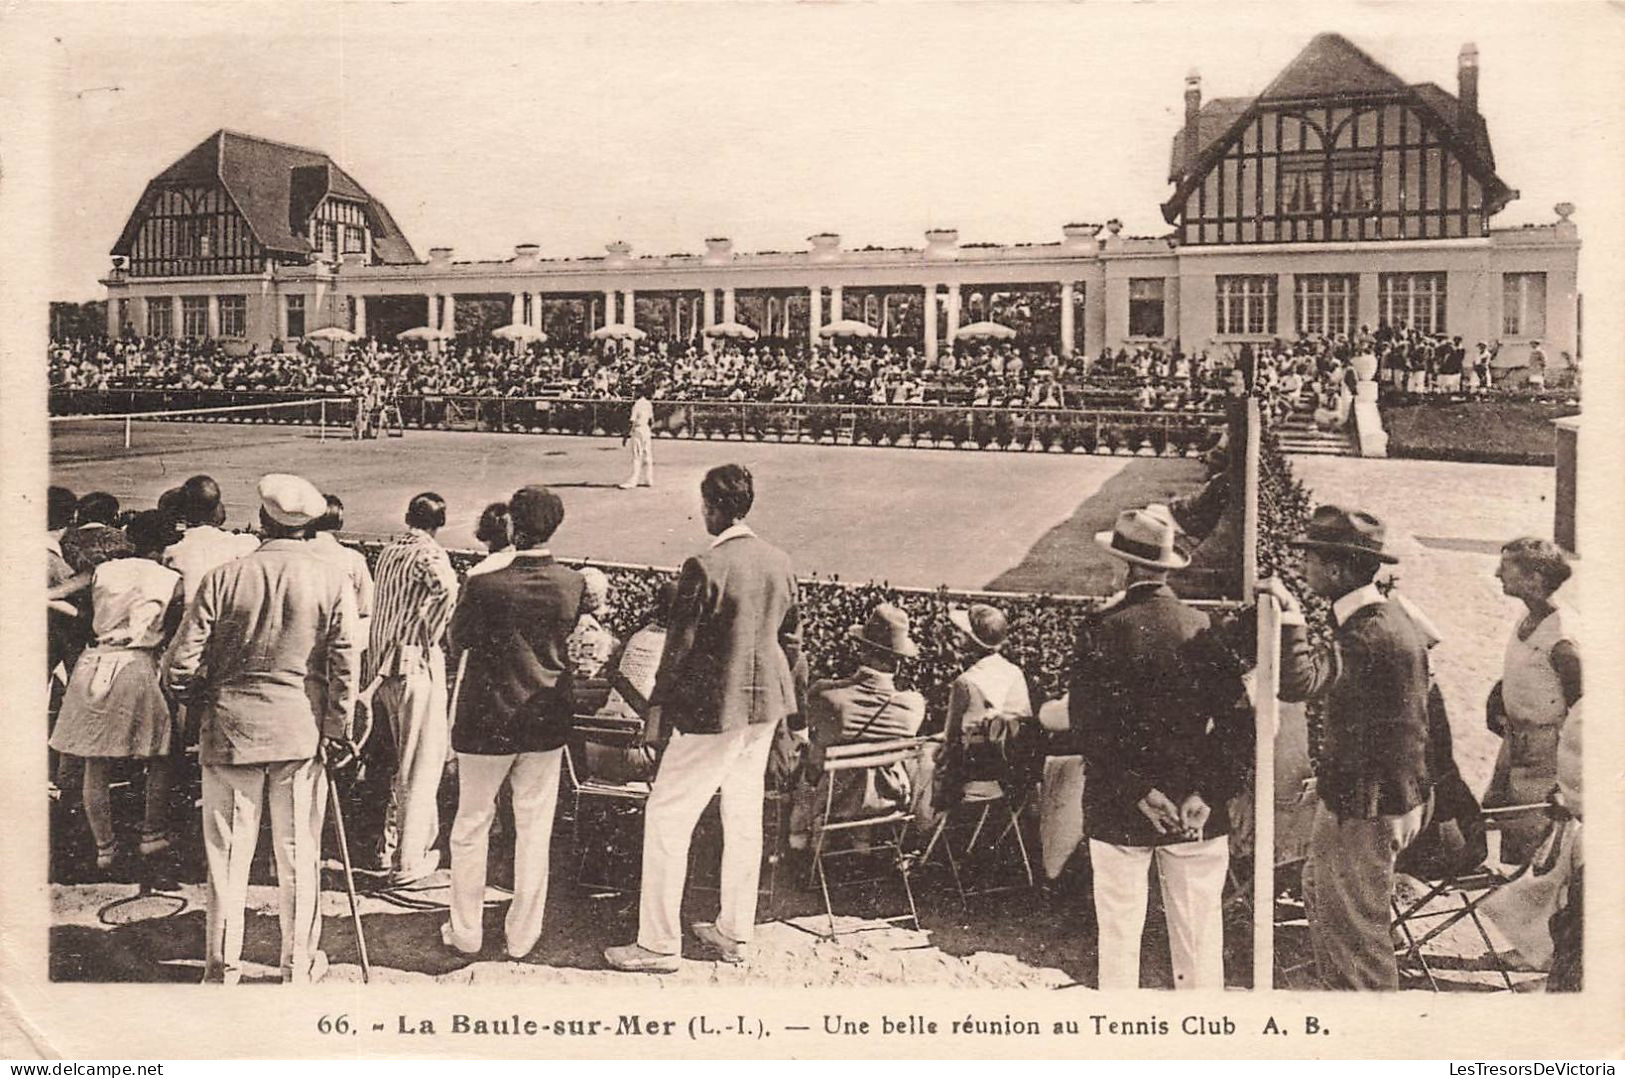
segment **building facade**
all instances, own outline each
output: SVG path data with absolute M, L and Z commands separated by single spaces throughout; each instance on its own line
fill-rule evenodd
M 1537 339 L 1554 366 L 1577 354 L 1577 230 L 1564 203 L 1550 225 L 1496 230 L 1490 219 L 1518 195 L 1497 176 L 1486 123 L 1477 110 L 1477 49 L 1463 47 L 1456 93 L 1403 81 L 1338 34 L 1322 34 L 1256 97 L 1203 100 L 1198 76 L 1186 79 L 1184 126 L 1173 135 L 1166 237 L 1126 237 L 1119 222 L 1067 224 L 1058 242 L 1007 246 L 962 244 L 953 229 L 932 230 L 919 249 L 849 249 L 835 233 L 813 234 L 806 251 L 737 253 L 727 238 L 706 239 L 704 253 L 636 257 L 626 243 L 610 243 L 600 257 L 544 259 L 537 244 L 518 244 L 510 260 L 454 262 L 452 248 L 436 247 L 421 261 L 384 206 L 324 154 L 221 130 L 151 181 L 113 250 L 114 268 L 107 278 L 109 333 L 222 338 L 246 348 L 294 339 L 328 326 L 382 335 L 421 325 L 456 333 L 459 301 L 501 299 L 513 320 L 567 339 L 621 323 L 685 341 L 718 322 L 743 322 L 767 338 L 816 340 L 830 321 L 857 319 L 891 339 L 907 339 L 931 358 L 967 324 L 1014 311 L 1029 341 L 1070 355 L 1158 342 L 1194 351 L 1389 323 L 1501 344 L 1500 366 L 1520 367 Z

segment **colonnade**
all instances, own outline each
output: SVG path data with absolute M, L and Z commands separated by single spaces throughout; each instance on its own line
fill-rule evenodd
M 923 350 L 928 362 L 935 363 L 943 343 L 952 343 L 963 323 L 963 285 L 954 283 L 920 286 L 923 303 Z M 738 321 L 737 296 L 735 287 L 704 287 L 697 289 L 659 290 L 663 296 L 676 291 L 691 295 L 688 303 L 674 302 L 674 326 L 678 336 L 686 338 L 709 326 Z M 843 319 L 845 294 L 842 284 L 806 286 L 808 344 L 819 344 L 823 327 Z M 602 290 L 601 310 L 590 329 L 614 326 L 637 327 L 636 290 L 608 288 Z M 1056 344 L 1062 356 L 1072 356 L 1076 343 L 1076 282 L 1058 281 L 1060 325 Z M 449 334 L 456 333 L 456 296 L 452 292 L 425 293 L 425 324 Z M 536 291 L 511 293 L 511 322 L 543 329 L 542 303 L 545 296 L 561 294 Z M 366 334 L 366 296 L 354 296 L 353 331 L 360 335 Z M 945 313 L 946 338 L 939 342 L 937 314 L 940 302 Z M 888 296 L 882 295 L 882 322 L 889 322 Z M 887 287 L 884 292 L 893 295 L 906 292 L 909 286 Z M 793 289 L 770 289 L 781 294 L 786 304 Z M 211 327 L 218 322 L 218 309 L 211 304 Z M 696 312 L 691 294 L 698 292 L 700 310 Z M 570 296 L 578 299 L 583 294 L 571 291 Z M 701 321 L 693 325 L 697 312 Z

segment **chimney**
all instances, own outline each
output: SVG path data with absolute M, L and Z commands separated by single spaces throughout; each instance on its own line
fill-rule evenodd
M 1478 109 L 1478 82 L 1479 78 L 1478 51 L 1474 43 L 1468 42 L 1462 47 L 1458 59 L 1458 98 L 1463 109 L 1476 113 Z
M 1191 175 L 1195 170 L 1196 159 L 1199 151 L 1199 126 L 1198 119 L 1201 108 L 1201 80 L 1198 72 L 1193 68 L 1186 76 L 1185 85 L 1185 120 L 1183 144 L 1183 168 L 1186 175 Z

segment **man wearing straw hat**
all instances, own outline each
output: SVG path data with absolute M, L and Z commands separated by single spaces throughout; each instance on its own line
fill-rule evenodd
M 1274 596 L 1282 606 L 1282 651 L 1279 696 L 1284 701 L 1324 701 L 1323 744 L 1315 783 L 1318 795 L 1303 883 L 1311 943 L 1319 975 L 1328 989 L 1397 990 L 1398 972 L 1389 930 L 1395 859 L 1419 832 L 1429 792 L 1427 764 L 1429 678 L 1426 635 L 1399 601 L 1389 601 L 1373 582 L 1377 571 L 1398 559 L 1384 549 L 1385 529 L 1379 518 L 1359 510 L 1323 504 L 1314 511 L 1305 534 L 1291 541 L 1304 551 L 1303 570 L 1307 586 L 1330 602 L 1335 631 L 1331 647 L 1310 644 L 1300 603 L 1277 578 L 1259 582 L 1259 593 Z
M 299 476 L 272 474 L 259 481 L 260 521 L 266 538 L 256 551 L 215 568 L 203 577 L 165 663 L 164 682 L 189 708 L 200 724 L 204 838 L 208 866 L 205 981 L 235 983 L 240 977 L 247 891 L 263 803 L 269 801 L 280 902 L 282 978 L 288 983 L 319 980 L 328 962 L 320 949 L 320 851 L 328 785 L 321 758 L 346 757 L 356 691 L 357 619 L 354 594 L 342 571 L 309 551 L 303 530 L 328 509 L 322 493 Z
M 1147 870 L 1155 861 L 1166 915 L 1175 989 L 1223 989 L 1222 892 L 1228 865 L 1226 802 L 1239 790 L 1251 753 L 1251 725 L 1235 705 L 1244 697 L 1238 670 L 1214 640 L 1209 616 L 1181 601 L 1166 582 L 1170 571 L 1184 567 L 1189 559 L 1175 549 L 1176 524 L 1164 506 L 1121 512 L 1112 531 L 1096 534 L 1096 543 L 1127 566 L 1124 592 L 1118 600 L 1086 619 L 1079 632 L 1069 693 L 1070 720 L 1085 759 L 1084 812 L 1091 856 L 1099 954 L 1099 989 L 1139 988 L 1140 946 L 1147 901 Z

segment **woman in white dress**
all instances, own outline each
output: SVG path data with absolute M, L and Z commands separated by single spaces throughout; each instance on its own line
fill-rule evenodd
M 126 529 L 134 553 L 110 560 L 53 588 L 48 595 L 54 605 L 88 588 L 95 641 L 75 666 L 50 744 L 55 751 L 84 758 L 83 798 L 86 816 L 97 847 L 97 868 L 103 872 L 113 867 L 118 855 L 110 798 L 110 770 L 114 759 L 137 759 L 146 761 L 145 817 L 139 848 L 144 857 L 159 854 L 170 847 L 166 816 L 170 782 L 170 751 L 175 728 L 172 712 L 160 689 L 157 659 L 179 621 L 184 603 L 180 574 L 159 564 L 164 549 L 181 537 L 171 516 L 155 510 L 139 513 Z
M 1487 807 L 1544 803 L 1557 784 L 1558 739 L 1568 716 L 1581 700 L 1582 684 L 1576 618 L 1553 601 L 1553 595 L 1572 572 L 1562 549 L 1547 540 L 1522 537 L 1504 545 L 1496 574 L 1506 594 L 1524 602 L 1528 612 L 1515 628 L 1506 649 L 1502 679 L 1491 692 L 1487 707 L 1488 726 L 1503 739 L 1491 781 L 1482 802 Z M 1547 829 L 1547 820 L 1534 816 L 1508 824 L 1502 832 L 1500 857 L 1504 863 L 1521 863 L 1536 851 Z

